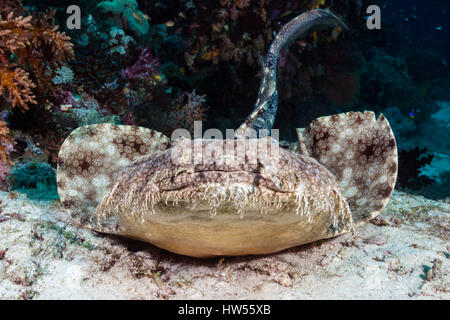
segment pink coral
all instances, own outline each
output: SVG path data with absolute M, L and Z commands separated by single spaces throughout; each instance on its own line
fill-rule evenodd
M 230 15 L 233 21 L 236 21 L 241 13 L 239 9 L 244 9 L 250 6 L 251 0 L 240 0 L 236 1 L 226 0 L 221 0 L 220 2 L 222 6 L 227 7 L 230 13 Z
M 75 105 L 76 103 L 71 91 L 66 89 L 60 88 L 58 88 L 53 91 L 54 100 L 60 104 L 66 104 Z
M 185 92 L 178 96 L 175 101 L 175 105 L 172 109 L 169 115 L 169 124 L 173 129 L 178 128 L 185 128 L 193 132 L 194 126 L 194 121 L 205 121 L 208 108 L 205 104 L 206 100 L 206 95 L 200 95 L 196 94 L 195 89 L 191 92 Z
M 141 81 L 146 79 L 150 77 L 153 73 L 157 72 L 157 69 L 160 65 L 159 59 L 154 57 L 151 53 L 149 47 L 144 47 L 141 52 L 139 57 L 135 64 L 121 71 L 121 76 L 123 79 L 127 79 L 131 81 Z

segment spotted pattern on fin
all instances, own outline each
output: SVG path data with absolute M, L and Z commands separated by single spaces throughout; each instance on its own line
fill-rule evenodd
M 396 141 L 387 119 L 382 115 L 376 120 L 374 112 L 351 112 L 318 118 L 312 122 L 310 126 L 303 130 L 298 129 L 298 135 L 303 138 L 306 145 L 307 152 L 334 174 L 351 209 L 354 221 L 358 225 L 377 215 L 387 204 L 395 185 L 397 174 L 398 165 Z
M 154 130 L 134 126 L 116 125 L 106 123 L 81 127 L 74 130 L 64 142 L 59 153 L 57 172 L 57 183 L 59 196 L 63 205 L 82 217 L 82 219 L 89 218 L 104 195 L 110 188 L 118 172 L 137 158 L 143 155 L 157 153 L 166 149 L 170 146 L 169 138 Z

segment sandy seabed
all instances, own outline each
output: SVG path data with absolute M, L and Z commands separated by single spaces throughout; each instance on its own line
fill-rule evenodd
M 74 226 L 69 214 L 63 210 L 58 202 L 32 202 L 23 195 L 0 192 L 1 207 L 0 220 L 0 299 L 450 299 L 449 261 L 450 245 L 449 240 L 450 204 L 403 193 L 395 192 L 386 208 L 379 217 L 357 229 L 355 235 L 350 234 L 286 250 L 276 254 L 261 256 L 231 257 L 202 260 L 176 255 L 147 244 L 116 237 L 102 235 Z

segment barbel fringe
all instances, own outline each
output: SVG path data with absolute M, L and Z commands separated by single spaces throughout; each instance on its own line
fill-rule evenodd
M 325 192 L 313 188 L 308 190 L 302 185 L 296 192 L 279 193 L 275 196 L 276 191 L 262 192 L 259 188 L 235 184 L 224 186 L 217 184 L 211 184 L 205 187 L 195 188 L 189 187 L 183 190 L 169 191 L 162 191 L 158 189 L 154 182 L 160 180 L 161 176 L 166 176 L 167 172 L 155 175 L 143 188 L 135 184 L 129 189 L 125 189 L 123 181 L 116 182 L 109 194 L 105 195 L 97 209 L 98 221 L 108 217 L 118 212 L 125 212 L 134 218 L 144 221 L 147 215 L 156 215 L 158 207 L 175 207 L 180 206 L 180 210 L 195 210 L 200 204 L 209 207 L 211 217 L 216 216 L 225 207 L 234 209 L 242 219 L 245 214 L 245 208 L 254 208 L 260 210 L 261 214 L 268 214 L 271 210 L 281 214 L 291 206 L 289 199 L 295 199 L 296 206 L 294 209 L 296 214 L 307 217 L 309 223 L 313 222 L 313 213 L 319 214 L 328 211 L 332 218 L 335 229 L 341 229 L 349 227 L 354 230 L 353 220 L 347 203 L 338 190 L 330 188 Z M 270 192 L 275 193 L 270 197 Z M 180 205 L 180 200 L 184 201 Z

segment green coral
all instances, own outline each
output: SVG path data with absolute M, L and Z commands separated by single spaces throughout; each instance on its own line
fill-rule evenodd
M 18 164 L 12 169 L 9 177 L 9 181 L 11 184 L 11 189 L 24 193 L 31 199 L 36 200 L 51 200 L 58 199 L 58 196 L 56 182 L 56 175 L 54 169 L 47 163 L 33 161 L 21 164 Z
M 116 16 L 121 18 L 124 22 L 124 26 L 138 37 L 148 34 L 150 27 L 148 21 L 144 16 L 143 12 L 138 9 L 138 4 L 136 0 L 114 0 L 110 1 L 103 1 L 98 4 L 97 7 L 101 12 L 106 13 L 111 13 Z

